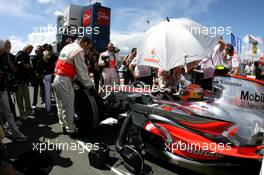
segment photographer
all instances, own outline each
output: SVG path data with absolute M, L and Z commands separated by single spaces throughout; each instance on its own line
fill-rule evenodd
M 104 80 L 104 84 L 107 85 L 113 85 L 113 84 L 118 82 L 117 78 L 116 67 L 116 63 L 117 59 L 114 52 L 114 47 L 112 43 L 109 43 L 107 47 L 107 51 L 104 52 L 100 54 L 98 65 L 104 68 L 103 69 L 102 75 Z

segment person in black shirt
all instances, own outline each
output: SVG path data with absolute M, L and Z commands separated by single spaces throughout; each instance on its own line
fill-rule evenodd
M 8 131 L 11 135 L 13 140 L 18 141 L 27 141 L 28 139 L 27 137 L 20 132 L 18 127 L 16 123 L 15 122 L 13 113 L 12 113 L 10 108 L 7 90 L 7 84 L 8 68 L 8 64 L 6 64 L 4 56 L 4 43 L 1 39 L 0 41 L 0 117 L 2 122 L 4 118 L 6 120 L 8 124 L 8 128 L 7 129 Z
M 17 103 L 19 109 L 20 115 L 21 118 L 26 120 L 28 117 L 28 115 L 33 115 L 32 113 L 30 101 L 29 90 L 29 82 L 32 71 L 30 62 L 30 58 L 29 56 L 33 49 L 33 47 L 32 45 L 28 45 L 24 47 L 23 51 L 19 51 L 16 56 L 16 61 L 18 69 L 17 74 L 16 74 L 19 81 L 18 89 L 15 91 Z
M 52 76 L 54 72 L 56 59 L 52 54 L 51 52 L 46 50 L 46 51 L 43 52 L 43 60 L 42 58 L 36 69 L 38 73 L 43 75 L 43 80 L 45 96 L 45 107 L 47 112 L 51 114 L 51 101 L 50 97 L 51 93 L 51 86 Z
M 43 58 L 43 50 L 41 46 L 37 46 L 37 48 L 35 50 L 35 54 L 32 60 L 31 59 L 33 71 L 33 79 L 32 79 L 34 91 L 33 94 L 33 101 L 32 105 L 33 113 L 35 113 L 35 109 L 37 104 L 38 96 L 38 91 L 40 87 L 40 94 L 42 101 L 43 104 L 44 102 L 44 88 L 43 79 L 43 75 L 38 72 L 37 68 L 41 62 Z
M 4 53 L 3 55 L 4 63 L 6 66 L 7 74 L 6 79 L 8 96 L 9 100 L 9 104 L 12 112 L 15 118 L 17 124 L 22 124 L 21 121 L 18 120 L 15 108 L 15 104 L 14 97 L 13 98 L 14 93 L 17 89 L 18 85 L 18 80 L 17 80 L 15 75 L 17 71 L 17 67 L 15 59 L 15 57 L 11 52 L 10 54 L 11 46 L 11 42 L 8 40 L 6 40 L 4 46 Z

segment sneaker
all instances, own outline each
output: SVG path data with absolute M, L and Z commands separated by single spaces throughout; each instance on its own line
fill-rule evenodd
M 20 135 L 14 135 L 12 136 L 12 140 L 16 141 L 17 142 L 25 142 L 29 140 L 29 138 L 23 134 L 21 132 Z
M 24 142 L 28 141 L 28 137 L 23 134 L 18 130 L 12 129 L 13 130 L 10 129 L 12 136 L 12 140 L 19 142 Z

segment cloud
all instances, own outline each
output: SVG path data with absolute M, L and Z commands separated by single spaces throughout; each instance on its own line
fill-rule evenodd
M 63 12 L 58 10 L 57 9 L 54 13 L 55 16 L 58 16 L 63 15 Z
M 11 15 L 14 16 L 22 16 L 20 15 L 24 16 L 28 14 L 26 12 L 25 9 L 29 7 L 29 2 L 26 0 L 20 1 L 22 0 L 15 0 L 11 1 L 7 0 L 1 0 L 0 3 L 0 13 L 5 14 Z
M 145 32 L 129 32 L 125 33 L 116 31 L 111 33 L 110 38 L 111 42 L 116 46 L 120 48 L 121 51 L 120 52 L 121 55 L 125 55 L 129 53 L 130 53 L 131 49 L 138 46 L 142 37 L 143 37 L 144 33 Z
M 50 30 L 48 25 L 46 31 L 39 31 L 33 32 L 29 34 L 28 33 L 27 40 L 25 41 L 23 41 L 21 37 L 15 36 L 13 36 L 9 37 L 10 42 L 11 40 L 12 46 L 11 53 L 16 54 L 20 49 L 21 51 L 26 44 L 32 44 L 34 48 L 35 47 L 39 45 L 42 45 L 46 43 L 52 44 L 53 43 L 56 41 L 56 30 Z
M 209 7 L 210 4 L 214 2 L 214 0 L 201 0 L 197 1 L 187 0 L 189 1 L 185 1 L 186 5 L 186 12 L 185 10 L 184 16 L 188 16 L 189 17 L 199 13 L 202 13 L 208 11 Z
M 38 0 L 39 3 L 47 4 L 48 3 L 52 1 L 50 0 Z
M 112 19 L 113 23 L 112 28 L 115 30 L 120 30 L 120 26 L 122 26 L 122 30 L 127 31 L 134 31 L 138 32 L 138 31 L 142 32 L 147 30 L 149 26 L 146 22 L 148 19 L 150 22 L 150 27 L 166 19 L 166 17 L 172 18 L 185 16 L 186 17 L 191 17 L 200 13 L 206 12 L 209 8 L 210 4 L 216 0 L 201 0 L 197 1 L 193 0 L 154 0 L 156 1 L 150 0 L 152 1 L 144 1 L 144 6 L 136 7 L 125 7 L 112 10 Z M 176 16 L 171 16 L 172 13 Z

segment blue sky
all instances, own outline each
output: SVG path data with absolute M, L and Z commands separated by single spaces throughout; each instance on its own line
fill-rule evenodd
M 111 38 L 124 47 L 127 45 L 131 45 L 130 40 L 134 40 L 133 37 L 139 37 L 139 34 L 147 30 L 148 26 L 146 20 L 150 20 L 150 26 L 154 25 L 163 20 L 168 16 L 170 18 L 188 17 L 197 22 L 209 27 L 214 26 L 232 27 L 232 32 L 241 38 L 244 38 L 247 34 L 251 34 L 261 41 L 264 36 L 264 12 L 264 0 L 178 0 L 99 0 L 103 5 L 112 8 L 111 25 Z M 0 0 L 0 16 L 2 20 L 0 22 L 0 38 L 11 38 L 17 45 L 29 42 L 37 42 L 39 35 L 41 35 L 40 40 L 43 40 L 46 34 L 32 35 L 34 27 L 47 26 L 49 23 L 55 25 L 56 21 L 56 14 L 63 10 L 70 3 L 82 5 L 90 4 L 90 1 L 78 0 Z M 225 38 L 229 43 L 230 39 L 229 36 L 225 36 Z M 48 39 L 52 39 L 50 35 Z M 263 47 L 262 43 L 259 47 Z

